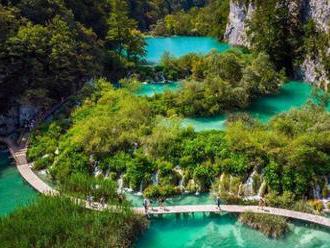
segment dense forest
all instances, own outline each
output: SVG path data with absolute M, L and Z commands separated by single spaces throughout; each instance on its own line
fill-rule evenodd
M 229 0 L 216 1 L 212 0 L 133 0 L 122 1 L 116 0 L 87 1 L 57 0 L 38 1 L 18 0 L 2 0 L 0 7 L 0 84 L 2 89 L 0 97 L 0 110 L 5 111 L 15 103 L 30 103 L 45 109 L 79 90 L 84 83 L 100 76 L 105 77 L 114 82 L 133 73 L 138 73 L 145 53 L 144 34 L 163 35 L 209 35 L 223 40 L 229 13 Z M 328 34 L 320 32 L 313 21 L 303 22 L 300 11 L 291 11 L 289 1 L 255 1 L 256 11 L 247 25 L 251 51 L 266 53 L 277 70 L 285 69 L 288 76 L 293 76 L 297 67 L 301 62 L 304 54 L 311 54 L 318 57 L 329 76 L 330 70 L 327 48 L 330 40 Z
M 329 116 L 321 101 L 319 106 L 312 103 L 303 108 L 280 115 L 267 124 L 263 124 L 243 114 L 237 114 L 229 118 L 226 131 L 195 132 L 194 129 L 181 127 L 180 119 L 173 109 L 165 120 L 163 114 L 157 111 L 158 103 L 150 99 L 136 96 L 128 89 L 115 89 L 103 80 L 99 80 L 95 89 L 86 91 L 94 92 L 70 115 L 62 114 L 56 121 L 44 125 L 34 133 L 28 154 L 36 169 L 47 169 L 53 179 L 60 182 L 75 174 L 97 175 L 101 178 L 116 180 L 123 176 L 124 186 L 137 190 L 143 185 L 146 196 L 155 197 L 161 193 L 167 196 L 180 193 L 184 190 L 191 192 L 203 192 L 213 190 L 221 194 L 223 198 L 231 200 L 246 196 L 258 194 L 268 195 L 270 203 L 280 203 L 272 198 L 284 195 L 286 200 L 293 204 L 295 199 L 314 198 L 313 191 L 316 187 L 320 187 L 324 195 L 328 195 L 326 178 L 329 173 Z M 248 177 L 253 177 L 255 183 L 251 189 L 245 183 Z M 156 172 L 160 183 L 154 186 L 152 179 Z
M 63 195 L 53 198 L 41 197 L 27 209 L 20 209 L 0 221 L 0 242 L 10 247 L 72 247 L 88 244 L 93 247 L 130 247 L 136 238 L 147 226 L 147 221 L 132 212 L 130 204 L 116 186 L 119 179 L 123 187 L 133 191 L 141 191 L 145 197 L 157 200 L 185 193 L 211 192 L 226 203 L 245 204 L 256 204 L 256 199 L 264 197 L 267 205 L 314 213 L 320 213 L 325 205 L 314 199 L 329 196 L 328 178 L 330 174 L 330 115 L 327 109 L 330 95 L 318 89 L 305 106 L 277 115 L 267 123 L 262 123 L 245 113 L 245 109 L 261 96 L 274 95 L 288 79 L 294 77 L 306 54 L 314 54 L 330 76 L 329 34 L 320 31 L 313 20 L 303 20 L 300 11 L 293 11 L 288 0 L 245 1 L 207 0 L 0 0 L 0 112 L 5 113 L 11 108 L 26 104 L 37 106 L 41 112 L 59 103 L 61 107 L 50 119 L 30 130 L 28 158 L 33 164 L 33 170 L 44 170 Z M 205 55 L 192 53 L 178 58 L 166 52 L 157 65 L 146 62 L 146 37 L 182 35 L 193 36 L 210 36 L 220 40 L 224 39 L 230 8 L 232 2 L 246 5 L 255 4 L 255 12 L 247 22 L 247 47 L 232 47 L 224 52 L 211 51 Z M 143 81 L 151 81 L 159 75 L 164 76 L 164 82 L 181 80 L 183 86 L 181 90 L 150 96 L 138 96 L 137 91 Z M 219 114 L 227 114 L 226 129 L 200 132 L 183 125 L 182 120 L 187 117 L 211 117 Z M 103 201 L 117 208 L 115 212 L 93 212 L 85 209 L 65 197 L 85 199 L 92 195 L 97 202 Z M 247 214 L 241 217 L 243 223 L 262 222 L 263 218 Z M 266 224 L 283 221 L 269 218 Z M 33 217 L 38 221 L 30 223 Z
M 0 97 L 0 107 L 2 111 L 6 110 L 16 101 L 31 103 L 38 106 L 47 107 L 77 91 L 87 81 L 101 75 L 114 79 L 118 79 L 126 75 L 128 70 L 132 68 L 144 53 L 144 40 L 141 32 L 146 31 L 160 19 L 168 14 L 181 10 L 187 10 L 193 7 L 202 7 L 206 1 L 193 1 L 137 0 L 131 1 L 111 0 L 91 1 L 53 0 L 39 1 L 17 0 L 10 1 L 1 1 L 0 10 L 0 84 L 2 89 Z

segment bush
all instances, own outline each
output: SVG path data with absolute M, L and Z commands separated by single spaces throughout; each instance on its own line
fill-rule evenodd
M 268 206 L 282 208 L 290 209 L 293 208 L 295 201 L 295 197 L 293 193 L 291 192 L 285 192 L 281 195 L 279 195 L 275 193 L 270 193 L 266 195 L 266 203 Z
M 180 190 L 173 186 L 169 185 L 162 186 L 158 185 L 151 185 L 144 190 L 144 195 L 146 198 L 153 199 L 168 198 L 173 196 L 179 193 L 181 193 Z
M 294 205 L 293 210 L 303 212 L 310 213 L 314 213 L 314 211 L 312 207 L 310 205 L 306 204 L 306 201 L 302 200 L 297 201 Z
M 66 180 L 60 184 L 60 188 L 61 192 L 85 199 L 89 196 L 93 196 L 95 201 L 99 201 L 102 197 L 108 202 L 116 203 L 119 199 L 116 193 L 116 189 L 117 185 L 114 181 L 107 179 L 91 177 L 83 174 L 74 174 Z
M 257 214 L 249 212 L 246 212 L 239 215 L 239 221 L 255 229 L 260 231 L 266 235 L 273 238 L 278 238 L 282 236 L 286 233 L 287 233 L 289 229 L 288 226 L 287 219 L 283 217 L 266 214 Z
M 36 202 L 32 203 L 29 207 L 18 210 L 6 217 L 0 218 L 0 239 L 1 247 L 6 247 L 11 248 L 18 247 L 22 248 L 37 247 L 59 247 L 63 248 L 80 247 L 92 248 L 97 247 L 104 248 L 108 247 L 121 248 L 131 247 L 137 236 L 145 230 L 148 224 L 145 218 L 139 215 L 135 215 L 129 208 L 122 208 L 116 212 L 102 211 L 91 211 L 73 203 L 70 199 L 59 197 L 40 197 Z
M 310 207 L 318 213 L 321 213 L 324 208 L 323 202 L 318 200 L 311 200 L 306 203 L 310 206 L 312 206 Z

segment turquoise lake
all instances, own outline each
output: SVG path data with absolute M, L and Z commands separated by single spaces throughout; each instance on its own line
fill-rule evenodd
M 276 115 L 288 111 L 293 108 L 297 108 L 303 106 L 311 98 L 312 92 L 312 87 L 311 85 L 301 81 L 290 81 L 283 85 L 278 94 L 274 95 L 266 96 L 259 98 L 246 109 L 240 112 L 245 112 L 258 119 L 263 122 L 266 122 Z M 221 114 L 212 117 L 194 118 L 186 118 L 182 121 L 184 126 L 192 126 L 197 131 L 202 131 L 214 129 L 215 130 L 224 130 L 227 117 L 225 114 Z M 147 84 L 140 87 L 137 94 L 141 96 L 150 96 L 168 91 L 175 91 L 179 90 L 183 87 L 180 82 L 172 82 L 174 83 L 162 84 Z
M 147 96 L 149 97 L 154 95 L 163 93 L 167 91 L 176 91 L 181 89 L 182 88 L 182 84 L 179 82 L 172 82 L 168 83 L 156 83 L 142 84 L 138 90 L 136 94 L 139 96 Z
M 6 215 L 11 212 L 18 207 L 23 206 L 27 204 L 31 201 L 36 198 L 37 194 L 23 179 L 18 172 L 14 164 L 12 164 L 9 157 L 9 153 L 4 151 L 0 151 L 0 216 Z
M 218 215 L 212 214 L 193 214 L 195 215 L 183 216 L 169 215 L 151 219 L 151 226 L 137 243 L 137 248 L 213 248 L 217 247 L 226 248 L 330 248 L 330 233 L 322 228 L 314 228 L 306 224 L 298 222 L 294 224 L 290 224 L 290 233 L 282 239 L 277 240 L 268 238 L 259 232 L 240 224 L 235 216 L 228 214 L 222 214 Z
M 266 122 L 276 115 L 290 110 L 291 109 L 300 107 L 307 103 L 308 100 L 311 99 L 312 91 L 312 86 L 304 82 L 295 81 L 291 81 L 283 85 L 279 93 L 275 95 L 267 96 L 262 97 L 258 99 L 246 109 L 240 112 L 245 112 L 258 119 L 263 122 Z M 184 126 L 191 126 L 197 131 L 202 131 L 206 130 L 215 129 L 223 130 L 225 127 L 226 117 L 227 116 L 223 114 L 212 117 L 206 118 L 187 118 L 183 120 Z
M 162 57 L 165 52 L 169 52 L 172 56 L 179 57 L 187 54 L 192 52 L 197 53 L 205 54 L 209 52 L 213 49 L 222 52 L 230 48 L 230 46 L 226 43 L 222 43 L 213 38 L 209 37 L 196 37 L 180 36 L 175 37 L 166 37 L 146 38 L 147 48 L 146 46 L 147 53 L 145 58 L 147 62 L 152 63 L 159 63 Z
M 321 228 L 314 228 L 309 225 L 300 223 L 290 224 L 291 232 L 286 238 L 278 240 L 269 239 L 262 234 L 238 223 L 237 218 L 228 214 L 218 215 L 196 214 L 190 217 L 170 215 L 159 218 L 152 218 L 150 227 L 147 231 L 139 240 L 136 245 L 139 248 L 177 248 L 181 247 L 198 248 L 202 247 L 243 248 L 330 248 L 330 232 Z M 15 166 L 11 164 L 8 152 L 0 152 L 0 216 L 6 215 L 18 207 L 23 206 L 36 198 L 38 194 L 21 178 Z M 302 106 L 308 99 L 311 93 L 311 87 L 306 83 L 291 81 L 283 87 L 278 95 L 260 98 L 246 110 L 254 116 L 258 117 L 262 121 L 266 121 L 276 114 L 288 110 L 293 107 Z M 146 60 L 152 63 L 158 63 L 163 53 L 167 51 L 176 56 L 180 56 L 192 52 L 206 53 L 213 49 L 224 51 L 230 47 L 226 44 L 217 42 L 216 40 L 208 37 L 173 37 L 169 38 L 150 38 L 146 39 L 148 46 Z M 196 130 L 217 129 L 223 129 L 226 116 L 220 115 L 212 118 L 197 118 L 184 120 L 184 125 L 193 125 Z M 198 196 L 190 195 L 179 196 L 167 201 L 165 205 L 213 204 L 215 200 L 207 194 L 202 194 Z M 179 82 L 166 85 L 157 84 L 143 85 L 143 89 L 137 94 L 150 96 L 156 93 L 161 93 L 167 90 L 179 90 L 181 86 Z M 128 197 L 134 206 L 141 207 L 143 198 L 130 193 Z

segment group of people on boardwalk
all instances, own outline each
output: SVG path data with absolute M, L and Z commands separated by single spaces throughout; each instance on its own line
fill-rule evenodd
M 145 212 L 145 214 L 149 214 L 148 213 L 150 207 L 152 211 L 153 208 L 152 201 L 146 198 L 144 198 L 143 205 Z M 165 209 L 165 199 L 163 198 L 161 198 L 158 200 L 160 209 Z

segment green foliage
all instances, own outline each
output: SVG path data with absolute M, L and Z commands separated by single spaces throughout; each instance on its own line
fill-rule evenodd
M 200 191 L 202 191 L 203 192 L 208 190 L 211 185 L 213 177 L 214 177 L 214 172 L 212 166 L 213 165 L 209 162 L 207 162 L 202 165 L 197 166 L 194 170 L 193 175 L 194 180 L 197 182 L 200 187 Z
M 186 12 L 182 10 L 182 11 L 167 15 L 165 18 L 158 21 L 157 24 L 152 27 L 152 34 L 158 36 L 181 35 L 190 35 L 209 36 L 213 36 L 222 39 L 226 28 L 227 20 L 229 13 L 229 0 L 225 0 L 223 1 L 212 1 L 206 6 L 202 8 L 193 8 Z
M 275 207 L 284 208 L 290 209 L 293 208 L 295 201 L 295 196 L 290 192 L 285 191 L 282 195 L 279 195 L 275 193 L 269 193 L 266 197 L 266 202 L 267 206 Z
M 126 55 L 125 57 L 129 60 L 133 59 L 135 61 L 139 60 L 139 57 L 145 55 L 144 44 L 145 46 L 144 38 L 141 33 L 137 29 L 137 25 L 135 21 L 128 16 L 128 6 L 126 1 L 116 0 L 110 0 L 111 11 L 112 10 L 108 20 L 107 21 L 108 26 L 108 30 L 106 38 L 108 45 L 118 51 L 119 55 Z
M 144 190 L 144 195 L 146 198 L 153 199 L 161 199 L 161 198 L 165 199 L 173 196 L 180 192 L 174 187 L 170 185 L 161 186 L 157 185 L 151 185 Z
M 328 147 L 329 137 L 329 114 L 326 110 L 314 105 L 310 105 L 298 110 L 293 110 L 287 113 L 279 115 L 268 124 L 263 126 L 244 124 L 242 122 L 230 123 L 227 129 L 225 138 L 229 149 L 237 154 L 243 154 L 247 160 L 247 164 L 256 167 L 264 172 L 264 177 L 268 186 L 269 191 L 276 192 L 281 194 L 286 191 L 294 193 L 297 197 L 309 196 L 314 186 L 315 178 L 321 178 L 329 174 L 329 152 Z
M 306 203 L 310 206 L 311 206 L 311 207 L 316 213 L 320 214 L 324 208 L 324 205 L 322 201 L 316 200 L 311 200 Z
M 82 174 L 74 174 L 62 181 L 59 187 L 61 192 L 67 194 L 72 195 L 78 198 L 85 199 L 89 196 L 93 196 L 95 201 L 100 201 L 101 197 L 110 204 L 115 204 L 118 200 L 116 192 L 116 185 L 114 181 L 109 180 L 105 180 L 102 178 L 98 178 L 90 177 L 86 175 Z
M 1 87 L 6 89 L 4 97 L 9 100 L 14 96 L 24 97 L 24 101 L 43 107 L 47 107 L 55 101 L 74 93 L 81 85 L 86 77 L 96 75 L 96 70 L 100 70 L 100 65 L 95 57 L 99 49 L 96 43 L 95 36 L 90 31 L 79 25 L 69 25 L 61 16 L 56 16 L 45 25 L 37 24 L 35 25 L 30 22 L 25 22 L 17 16 L 16 23 L 23 22 L 18 28 L 11 28 L 12 32 L 8 32 L 7 36 L 0 46 L 0 73 L 6 76 L 0 78 Z
M 25 248 L 32 247 L 108 247 L 131 247 L 137 237 L 146 229 L 147 225 L 146 219 L 141 216 L 136 215 L 128 208 L 123 208 L 114 212 L 103 211 L 103 212 L 88 210 L 76 204 L 70 199 L 59 197 L 41 197 L 26 208 L 17 210 L 9 216 L 0 218 L 0 226 L 1 230 L 0 237 L 1 246 L 10 248 L 19 247 Z
M 250 227 L 260 231 L 266 235 L 273 238 L 279 238 L 285 234 L 289 231 L 289 227 L 286 218 L 280 216 L 276 216 L 268 214 L 258 214 L 247 212 L 240 214 L 239 218 L 240 222 L 249 226 Z
M 263 54 L 244 54 L 240 51 L 235 49 L 224 53 L 212 52 L 205 56 L 199 56 L 194 54 L 190 54 L 177 59 L 171 57 L 166 53 L 161 62 L 165 76 L 172 79 L 176 79 L 182 77 L 186 78 L 190 75 L 191 79 L 184 84 L 183 89 L 177 92 L 165 94 L 149 99 L 167 108 L 161 112 L 170 112 L 172 109 L 186 116 L 211 116 L 228 110 L 247 107 L 253 100 L 261 95 L 270 94 L 277 92 L 280 85 L 285 81 L 284 72 L 276 72 L 267 55 Z
M 263 1 L 257 1 L 257 7 L 252 17 L 248 22 L 248 36 L 253 49 L 257 51 L 262 51 L 267 53 L 270 57 L 271 61 L 275 63 L 277 69 L 285 68 L 289 74 L 293 72 L 294 60 L 297 59 L 301 56 L 301 52 L 303 29 L 300 21 L 301 15 L 299 8 L 293 8 L 289 9 L 289 1 L 284 0 L 280 1 L 267 0 Z

